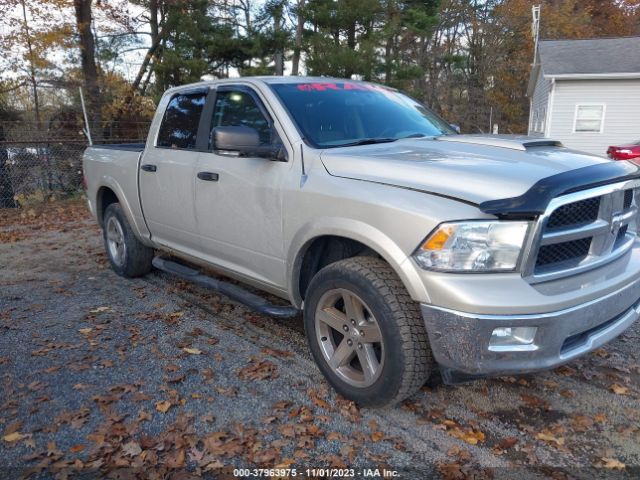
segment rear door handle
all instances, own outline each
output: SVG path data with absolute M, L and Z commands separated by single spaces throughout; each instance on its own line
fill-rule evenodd
M 199 172 L 197 175 L 198 178 L 205 181 L 218 181 L 219 177 L 218 173 L 208 172 L 204 171 L 206 172 Z
M 141 168 L 142 170 L 148 172 L 156 172 L 157 170 L 157 166 L 152 164 L 145 164 L 141 166 Z

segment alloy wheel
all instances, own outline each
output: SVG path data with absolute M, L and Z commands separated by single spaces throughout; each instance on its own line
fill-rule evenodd
M 381 330 L 377 321 L 370 309 L 362 299 L 354 293 L 345 289 L 333 289 L 324 293 L 319 302 L 315 314 L 315 327 L 317 339 L 323 356 L 330 368 L 345 382 L 356 387 L 365 388 L 373 384 L 380 377 L 384 364 L 384 344 Z

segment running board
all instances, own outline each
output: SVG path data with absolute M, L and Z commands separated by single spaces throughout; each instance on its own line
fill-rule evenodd
M 280 306 L 271 304 L 264 298 L 250 292 L 234 284 L 218 280 L 204 274 L 198 270 L 189 267 L 169 259 L 158 256 L 153 259 L 152 263 L 154 267 L 160 270 L 177 276 L 183 279 L 202 286 L 213 289 L 213 290 L 245 305 L 255 311 L 268 316 L 280 318 L 288 318 L 297 316 L 302 312 L 293 306 Z

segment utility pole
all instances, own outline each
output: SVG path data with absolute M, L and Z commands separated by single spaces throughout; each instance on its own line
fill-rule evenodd
M 536 5 L 532 7 L 532 36 L 534 43 L 534 51 L 533 64 L 535 65 L 537 61 L 537 53 L 539 34 L 540 25 L 541 5 Z

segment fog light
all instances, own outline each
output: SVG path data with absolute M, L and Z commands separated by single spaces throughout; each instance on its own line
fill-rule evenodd
M 537 331 L 537 327 L 501 327 L 493 330 L 490 341 L 489 350 L 494 351 L 528 351 L 535 350 L 539 347 L 533 343 Z

